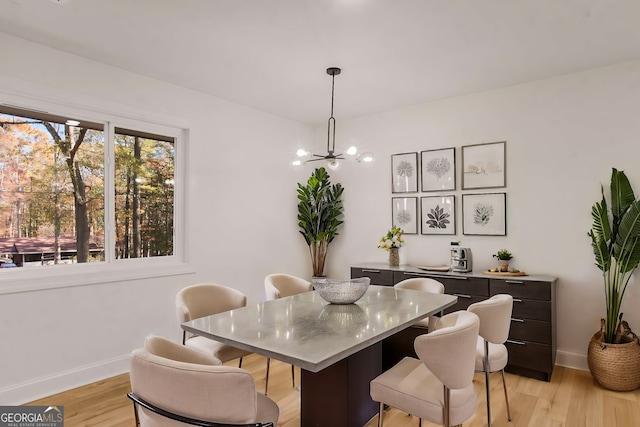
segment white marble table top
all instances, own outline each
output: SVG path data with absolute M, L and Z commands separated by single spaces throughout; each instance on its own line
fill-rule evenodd
M 413 324 L 454 304 L 458 297 L 444 294 L 434 294 L 418 291 L 397 289 L 384 286 L 370 286 L 366 294 L 353 305 L 334 305 L 326 302 L 314 291 L 253 305 L 198 319 L 182 324 L 184 330 L 298 366 L 312 372 L 317 372 Z

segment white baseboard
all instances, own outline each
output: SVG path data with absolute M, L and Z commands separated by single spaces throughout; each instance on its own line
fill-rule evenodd
M 556 354 L 556 365 L 567 367 L 575 369 L 589 371 L 586 354 L 574 353 L 563 351 L 558 350 Z
M 0 389 L 0 405 L 20 405 L 94 382 L 125 373 L 129 371 L 129 354 L 112 359 L 98 362 L 94 364 L 83 366 L 76 369 L 61 372 L 48 376 L 35 379 Z

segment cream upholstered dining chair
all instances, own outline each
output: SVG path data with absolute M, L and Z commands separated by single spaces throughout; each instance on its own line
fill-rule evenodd
M 281 273 L 267 275 L 264 282 L 266 298 L 268 300 L 273 300 L 313 290 L 312 284 L 306 280 L 289 274 Z M 267 394 L 269 377 L 270 363 L 270 358 L 267 358 L 267 362 L 265 388 L 265 394 Z M 293 365 L 291 365 L 292 383 L 295 388 L 295 369 Z
M 475 314 L 467 311 L 459 311 L 445 315 L 436 321 L 436 329 L 429 333 L 418 336 L 413 343 L 419 359 L 406 357 L 393 367 L 370 382 L 370 393 L 373 400 L 380 403 L 379 412 L 378 427 L 382 427 L 384 404 L 388 405 L 419 417 L 419 426 L 423 418 L 447 427 L 460 424 L 472 416 L 476 410 L 477 398 L 473 384 L 475 361 L 475 350 L 480 322 Z
M 239 368 L 223 366 L 219 360 L 209 355 L 186 347 L 162 337 L 148 336 L 143 347 L 133 351 L 130 356 L 130 379 L 132 392 L 128 396 L 133 400 L 136 425 L 144 427 L 166 427 L 183 426 L 191 424 L 214 427 L 245 426 L 276 426 L 279 416 L 279 408 L 275 402 L 255 390 L 255 383 L 249 372 Z
M 214 284 L 194 284 L 186 287 L 179 291 L 176 297 L 176 305 L 177 317 L 180 324 L 199 318 L 239 308 L 246 306 L 246 295 L 236 290 L 225 286 Z M 183 330 L 182 343 L 188 347 L 210 354 L 223 362 L 239 358 L 239 367 L 242 367 L 242 357 L 252 353 L 202 336 L 191 336 Z
M 443 284 L 435 279 L 419 277 L 420 278 L 411 278 L 403 280 L 394 285 L 395 288 L 402 289 L 409 289 L 439 294 L 443 294 L 445 289 Z M 425 328 L 429 331 L 433 330 L 436 319 L 432 316 L 421 320 L 412 326 L 417 326 Z
M 476 314 L 480 320 L 480 326 L 476 352 L 476 372 L 483 373 L 485 377 L 488 427 L 491 426 L 490 394 L 489 373 L 501 371 L 507 410 L 508 421 L 512 421 L 510 411 L 504 370 L 508 361 L 508 350 L 504 344 L 509 336 L 513 303 L 512 295 L 498 294 L 486 300 L 470 305 L 467 310 Z

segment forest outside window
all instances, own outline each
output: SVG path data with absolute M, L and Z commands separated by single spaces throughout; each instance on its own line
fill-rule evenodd
M 177 138 L 139 130 L 135 127 L 119 128 L 109 123 L 75 120 L 43 112 L 21 109 L 0 105 L 0 276 L 5 264 L 14 268 L 26 268 L 65 264 L 109 262 L 120 259 L 174 256 L 175 147 Z

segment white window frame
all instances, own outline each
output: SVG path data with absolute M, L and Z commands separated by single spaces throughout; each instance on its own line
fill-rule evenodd
M 105 195 L 105 261 L 101 262 L 42 267 L 5 269 L 0 274 L 0 295 L 12 293 L 114 282 L 194 273 L 194 269 L 189 263 L 186 240 L 187 228 L 188 185 L 186 167 L 189 132 L 189 124 L 171 116 L 129 110 L 123 113 L 121 107 L 96 109 L 89 107 L 86 100 L 78 101 L 68 94 L 50 94 L 39 91 L 34 95 L 32 89 L 16 88 L 16 82 L 11 80 L 9 88 L 0 75 L 0 104 L 28 110 L 43 111 L 55 115 L 72 117 L 104 124 L 105 146 Z M 123 259 L 115 259 L 114 164 L 114 131 L 116 127 L 164 135 L 175 138 L 174 235 L 174 254 L 169 256 Z

